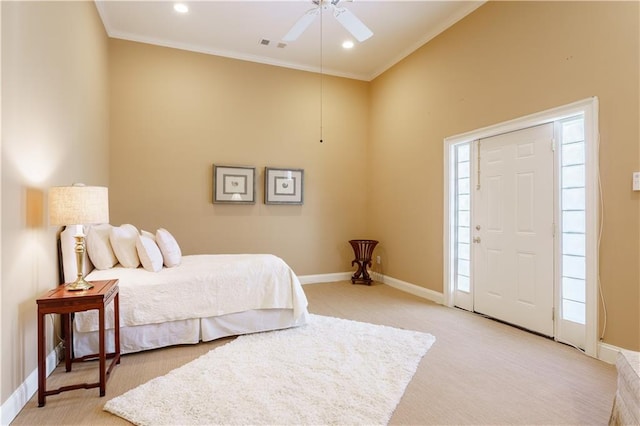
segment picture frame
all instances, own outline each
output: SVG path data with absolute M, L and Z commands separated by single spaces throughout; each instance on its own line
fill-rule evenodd
M 303 205 L 304 177 L 304 170 L 295 168 L 281 168 L 265 167 L 264 186 L 265 193 L 264 204 L 278 204 Z
M 213 178 L 213 203 L 244 204 L 254 204 L 256 199 L 255 194 L 255 167 L 247 166 L 238 166 L 214 165 Z

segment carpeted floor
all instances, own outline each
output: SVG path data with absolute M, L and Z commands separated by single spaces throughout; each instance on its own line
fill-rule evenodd
M 572 348 L 533 334 L 456 309 L 440 306 L 381 284 L 370 286 L 352 285 L 348 282 L 304 286 L 312 313 L 420 331 L 434 335 L 437 341 L 419 365 L 391 419 L 390 424 L 428 425 L 435 424 L 471 424 L 476 425 L 523 424 L 606 425 L 608 420 L 616 387 L 616 367 L 591 358 Z M 189 362 L 232 339 L 225 339 L 216 342 L 169 348 L 124 356 L 120 365 L 115 368 L 107 385 L 107 396 L 100 398 L 96 389 L 72 391 L 49 397 L 45 407 L 37 408 L 37 396 L 33 397 L 14 421 L 13 425 L 75 424 L 112 425 L 129 424 L 125 420 L 101 410 L 106 401 L 154 378 Z M 49 377 L 49 387 L 80 380 L 96 380 L 95 362 L 74 367 L 74 373 L 65 374 L 63 364 Z

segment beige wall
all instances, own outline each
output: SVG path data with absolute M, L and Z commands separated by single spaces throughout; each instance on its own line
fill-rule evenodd
M 640 255 L 639 238 L 640 195 L 631 191 L 631 173 L 640 169 L 639 96 L 639 4 L 635 2 L 489 2 L 371 83 L 371 106 L 370 180 L 373 188 L 368 199 L 372 231 L 382 242 L 385 274 L 440 292 L 443 288 L 443 138 L 595 96 L 600 98 L 600 158 L 604 211 L 604 223 L 600 256 L 600 273 L 608 314 L 604 342 L 631 349 L 640 350 Z M 399 177 L 412 185 L 392 185 Z
M 163 225 L 174 233 L 187 253 L 271 252 L 282 256 L 300 275 L 351 271 L 348 238 L 379 238 L 384 274 L 442 292 L 442 152 L 443 138 L 596 95 L 600 98 L 601 160 L 604 209 L 604 223 L 600 267 L 609 316 L 604 342 L 640 350 L 639 310 L 640 286 L 640 196 L 630 191 L 630 172 L 640 169 L 638 3 L 490 2 L 371 83 L 323 76 L 323 144 L 319 144 L 320 82 L 319 75 L 146 45 L 107 39 L 92 2 L 2 2 L 2 193 L 0 330 L 0 401 L 5 402 L 36 368 L 36 297 L 57 284 L 55 233 L 46 218 L 46 191 L 50 186 L 81 182 L 110 186 L 112 223 L 132 223 L 149 231 Z M 256 205 L 212 205 L 212 163 L 256 165 L 258 172 Z M 263 166 L 305 168 L 305 204 L 301 206 L 266 206 L 262 201 Z
M 58 284 L 56 229 L 47 225 L 47 190 L 51 186 L 83 181 L 88 184 L 108 185 L 108 141 L 107 38 L 93 2 L 1 2 L 2 14 L 2 220 L 1 315 L 1 377 L 0 401 L 5 402 L 37 367 L 36 298 Z M 53 350 L 52 326 L 47 319 L 48 351 Z
M 353 254 L 347 240 L 365 236 L 366 163 L 364 159 L 368 136 L 368 83 L 329 77 L 310 73 L 114 39 L 110 42 L 111 119 L 110 154 L 110 193 L 113 224 L 129 223 L 152 232 L 163 226 L 174 234 L 186 254 L 207 253 L 269 252 L 280 256 L 300 275 L 349 271 Z M 257 167 L 256 192 L 258 201 L 253 205 L 212 204 L 213 163 L 224 165 L 247 165 Z M 263 200 L 264 166 L 304 168 L 304 206 L 264 205 Z M 322 120 L 324 142 L 320 143 L 320 99 L 324 104 Z

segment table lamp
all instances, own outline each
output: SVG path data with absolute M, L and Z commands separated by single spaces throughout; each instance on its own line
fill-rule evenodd
M 66 289 L 72 291 L 87 290 L 94 287 L 83 278 L 84 267 L 85 239 L 83 225 L 90 224 L 109 223 L 108 188 L 95 186 L 86 186 L 82 184 L 75 184 L 71 186 L 52 187 L 49 191 L 49 221 L 50 225 L 66 226 L 77 225 L 77 232 L 74 236 L 76 243 L 75 248 L 77 267 L 77 277 L 75 281 L 67 285 Z

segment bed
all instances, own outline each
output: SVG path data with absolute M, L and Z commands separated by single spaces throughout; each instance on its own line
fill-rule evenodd
M 614 426 L 623 425 L 640 425 L 640 352 L 638 352 L 621 349 L 617 356 L 616 362 L 617 376 L 617 387 L 610 419 L 608 424 Z
M 279 257 L 268 254 L 212 255 L 181 255 L 175 240 L 173 248 L 178 250 L 179 257 L 160 250 L 161 240 L 156 241 L 154 235 L 127 225 L 128 237 L 117 240 L 112 239 L 124 228 L 108 225 L 90 227 L 87 233 L 87 252 L 83 274 L 87 280 L 119 279 L 120 299 L 120 341 L 122 354 L 181 344 L 190 344 L 243 334 L 293 327 L 305 324 L 308 318 L 307 300 L 299 280 L 291 268 Z M 73 351 L 76 358 L 98 353 L 97 310 L 75 313 L 73 323 Z M 73 281 L 77 274 L 75 251 L 74 228 L 70 227 L 61 232 L 60 241 L 62 269 L 65 283 Z M 106 316 L 107 351 L 113 351 L 113 305 L 108 305 Z M 141 262 L 138 266 L 115 254 L 125 246 L 133 259 L 132 243 Z M 151 266 L 144 245 L 153 248 L 153 253 L 165 255 L 159 266 Z M 114 257 L 107 262 L 92 253 L 113 250 Z M 173 257 L 173 262 L 167 262 L 168 257 Z

